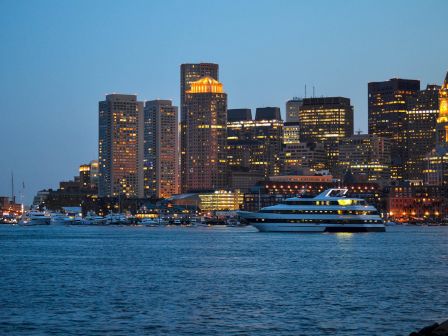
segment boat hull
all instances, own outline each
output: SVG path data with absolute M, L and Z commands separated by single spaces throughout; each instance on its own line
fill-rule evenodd
M 261 232 L 294 232 L 298 233 L 315 232 L 360 232 L 385 232 L 385 226 L 381 224 L 322 224 L 308 224 L 286 223 L 255 223 L 257 224 L 251 224 Z

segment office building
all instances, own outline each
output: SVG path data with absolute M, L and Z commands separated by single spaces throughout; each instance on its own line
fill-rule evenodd
M 179 193 L 179 168 L 178 145 L 178 110 L 176 106 L 173 106 L 171 100 L 154 100 L 145 102 L 144 113 L 144 193 L 145 197 L 160 198 L 167 198 L 174 194 Z
M 393 179 L 403 179 L 404 165 L 406 160 L 405 125 L 406 114 L 409 109 L 409 100 L 416 98 L 420 89 L 420 81 L 394 78 L 388 81 L 368 83 L 368 122 L 369 134 L 373 134 L 382 137 L 386 137 L 391 139 L 391 174 Z
M 143 197 L 143 171 L 142 167 L 143 155 L 143 103 L 138 101 L 136 95 L 114 94 L 109 94 L 104 101 L 99 101 L 99 197 L 110 196 Z
M 292 99 L 287 101 L 286 104 L 286 123 L 295 123 L 299 122 L 299 112 L 303 102 L 302 98 L 295 97 Z
M 336 169 L 338 157 L 339 145 L 340 141 L 353 135 L 353 106 L 351 106 L 349 98 L 339 97 L 323 97 L 321 98 L 304 98 L 302 106 L 299 111 L 300 137 L 302 142 L 317 142 L 323 144 L 327 153 L 328 163 L 328 167 L 332 172 Z
M 339 163 L 342 174 L 348 171 L 354 175 L 364 175 L 366 181 L 379 183 L 381 185 L 388 185 L 390 181 L 390 165 L 391 161 L 390 154 L 390 139 L 370 134 L 358 134 L 342 140 L 339 147 Z
M 227 137 L 227 95 L 224 93 L 222 84 L 210 76 L 206 76 L 194 82 L 190 83 L 190 89 L 186 91 L 185 102 L 185 137 L 184 141 L 185 149 L 185 186 L 184 191 L 189 192 L 194 191 L 226 189 L 228 183 L 227 170 L 227 155 L 226 151 Z
M 186 91 L 191 89 L 191 83 L 207 76 L 219 81 L 219 65 L 212 63 L 199 63 L 195 64 L 182 64 L 180 68 L 180 140 L 181 176 L 181 189 L 185 191 L 186 185 L 186 166 L 187 162 L 186 153 L 187 142 L 186 137 L 186 118 L 187 110 L 185 105 L 186 103 Z
M 327 165 L 327 158 L 326 151 L 322 143 L 310 142 L 301 142 L 297 143 L 289 143 L 284 145 L 283 152 L 282 173 L 286 175 L 292 175 L 297 174 L 298 171 L 304 168 L 308 168 L 314 171 L 325 169 Z
M 255 121 L 252 120 L 251 109 L 228 109 L 227 113 L 227 157 L 229 169 L 238 169 L 242 168 L 249 169 L 250 167 L 252 149 L 254 145 L 255 129 Z
M 285 145 L 288 144 L 296 144 L 300 142 L 300 123 L 298 122 L 285 122 L 283 125 L 283 142 Z
M 405 117 L 404 139 L 405 145 L 404 150 L 406 151 L 405 158 L 406 158 L 403 177 L 407 180 L 418 180 L 423 181 L 424 177 L 423 172 L 425 168 L 425 158 L 430 151 L 436 147 L 436 122 L 439 115 L 439 91 L 441 87 L 437 85 L 428 85 L 426 89 L 419 91 L 416 97 L 408 99 L 409 105 Z
M 280 113 L 280 108 L 275 107 L 256 108 L 254 136 L 254 142 L 251 149 L 250 160 L 250 169 L 254 171 L 258 171 L 263 173 L 265 177 L 279 174 L 281 169 L 281 159 L 283 140 L 283 122 Z
M 426 166 L 424 171 L 425 183 L 429 185 L 433 185 L 444 186 L 448 185 L 448 73 L 447 73 L 442 87 L 439 92 L 439 115 L 436 122 L 436 146 L 426 157 Z

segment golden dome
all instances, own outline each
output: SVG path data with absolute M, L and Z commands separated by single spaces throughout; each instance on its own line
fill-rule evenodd
M 205 76 L 196 81 L 190 83 L 190 89 L 185 92 L 187 93 L 223 93 L 223 86 L 220 82 L 209 76 Z

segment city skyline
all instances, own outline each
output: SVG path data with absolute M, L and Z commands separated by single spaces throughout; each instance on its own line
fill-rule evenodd
M 397 33 L 412 34 L 414 38 L 406 38 L 402 43 L 394 44 L 392 38 L 383 35 L 384 41 L 374 48 L 389 51 L 394 57 L 387 57 L 360 43 L 360 36 L 379 42 L 380 33 L 396 26 L 388 23 L 374 34 L 373 27 L 387 22 L 390 14 L 382 13 L 382 21 L 373 22 L 372 15 L 364 24 L 359 16 L 354 15 L 348 23 L 339 23 L 332 34 L 324 33 L 344 11 L 350 10 L 358 14 L 370 6 L 373 12 L 382 9 L 371 1 L 366 4 L 338 4 L 324 3 L 319 15 L 323 28 L 314 27 L 304 15 L 297 16 L 297 23 L 291 19 L 293 13 L 309 13 L 315 10 L 305 5 L 288 2 L 275 8 L 273 15 L 282 13 L 281 19 L 272 18 L 272 27 L 276 21 L 280 26 L 272 31 L 263 19 L 271 18 L 268 12 L 270 2 L 261 2 L 257 7 L 246 4 L 231 6 L 215 18 L 216 26 L 208 33 L 202 29 L 213 21 L 192 15 L 195 23 L 178 37 L 177 25 L 157 40 L 150 34 L 146 38 L 161 47 L 170 43 L 181 50 L 173 55 L 163 51 L 144 62 L 149 51 L 136 42 L 144 42 L 144 29 L 154 34 L 160 30 L 151 25 L 138 25 L 118 32 L 106 18 L 104 27 L 90 37 L 86 33 L 93 25 L 101 5 L 93 6 L 85 19 L 80 19 L 85 3 L 58 4 L 44 1 L 40 7 L 5 2 L 1 5 L 5 18 L 1 25 L 4 31 L 7 51 L 1 57 L 3 115 L 2 139 L 12 139 L 12 144 L 4 150 L 5 163 L 0 166 L 0 194 L 10 195 L 10 173 L 14 171 L 17 191 L 24 180 L 27 204 L 37 190 L 56 185 L 60 181 L 74 175 L 80 162 L 87 162 L 97 157 L 97 126 L 96 103 L 103 99 L 105 92 L 138 93 L 139 100 L 172 99 L 174 105 L 179 106 L 178 68 L 181 63 L 212 62 L 220 65 L 220 80 L 224 83 L 229 99 L 228 108 L 254 108 L 266 106 L 279 106 L 285 119 L 285 102 L 295 96 L 304 96 L 304 85 L 308 84 L 308 97 L 316 86 L 317 95 L 350 97 L 354 108 L 355 130 L 367 131 L 367 82 L 386 81 L 394 77 L 420 80 L 422 88 L 429 84 L 441 85 L 447 69 L 445 45 L 441 42 L 443 35 L 443 14 L 446 3 L 434 1 L 428 8 L 416 3 L 403 9 L 403 14 L 413 23 L 421 16 L 427 17 L 425 28 L 415 24 L 407 31 L 400 27 L 395 28 Z M 101 63 L 105 42 L 132 32 L 131 40 L 136 45 L 116 56 L 112 56 Z M 247 45 L 233 39 L 236 29 L 226 34 L 217 27 L 234 17 L 241 27 L 244 13 L 255 12 L 254 28 L 248 29 L 245 20 L 242 33 Z M 178 17 L 180 12 L 193 13 L 202 2 L 185 5 L 178 2 L 172 2 L 165 6 L 160 3 L 145 6 L 156 12 L 163 9 Z M 334 34 L 345 32 L 357 24 L 364 28 L 347 36 L 357 41 L 350 52 L 330 41 Z M 297 39 L 298 50 L 289 43 L 307 24 L 314 29 L 315 37 Z M 213 40 L 213 32 L 228 40 L 235 54 L 231 55 Z M 126 10 L 137 17 L 144 4 L 136 3 Z M 185 32 L 203 37 L 206 44 L 186 38 Z M 112 19 L 118 15 L 119 3 L 113 2 L 111 7 Z M 323 56 L 322 42 L 333 51 L 330 58 Z M 391 12 L 409 2 L 395 2 L 390 6 Z M 84 22 L 88 28 L 73 31 L 69 25 L 78 26 Z M 68 11 L 67 22 L 59 20 L 58 14 Z M 218 10 L 220 6 L 211 3 L 208 11 Z M 45 22 L 38 17 L 46 10 Z M 50 164 L 35 166 L 34 162 L 46 162 Z M 425 41 L 424 34 L 431 34 L 431 38 Z M 296 52 L 302 50 L 302 45 L 308 54 Z M 19 10 L 23 16 L 16 15 Z

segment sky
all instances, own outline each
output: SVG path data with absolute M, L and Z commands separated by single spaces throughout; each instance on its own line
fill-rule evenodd
M 303 96 L 306 84 L 309 97 L 314 85 L 316 96 L 342 96 L 350 98 L 355 112 L 355 130 L 367 131 L 367 82 L 382 81 L 395 77 L 420 79 L 422 88 L 429 83 L 441 84 L 448 68 L 447 18 L 448 0 L 323 1 L 250 0 L 232 1 L 148 1 L 97 1 L 0 0 L 0 138 L 1 142 L 0 181 L 0 196 L 11 194 L 11 172 L 14 172 L 16 195 L 22 194 L 28 205 L 37 191 L 46 188 L 57 188 L 59 181 L 73 178 L 81 164 L 97 158 L 98 120 L 98 103 L 106 94 L 115 92 L 137 94 L 140 100 L 169 99 L 179 105 L 179 66 L 183 63 L 214 62 L 220 65 L 220 79 L 228 96 L 228 108 L 248 107 L 252 108 L 278 105 L 284 114 L 286 100 L 296 96 Z

